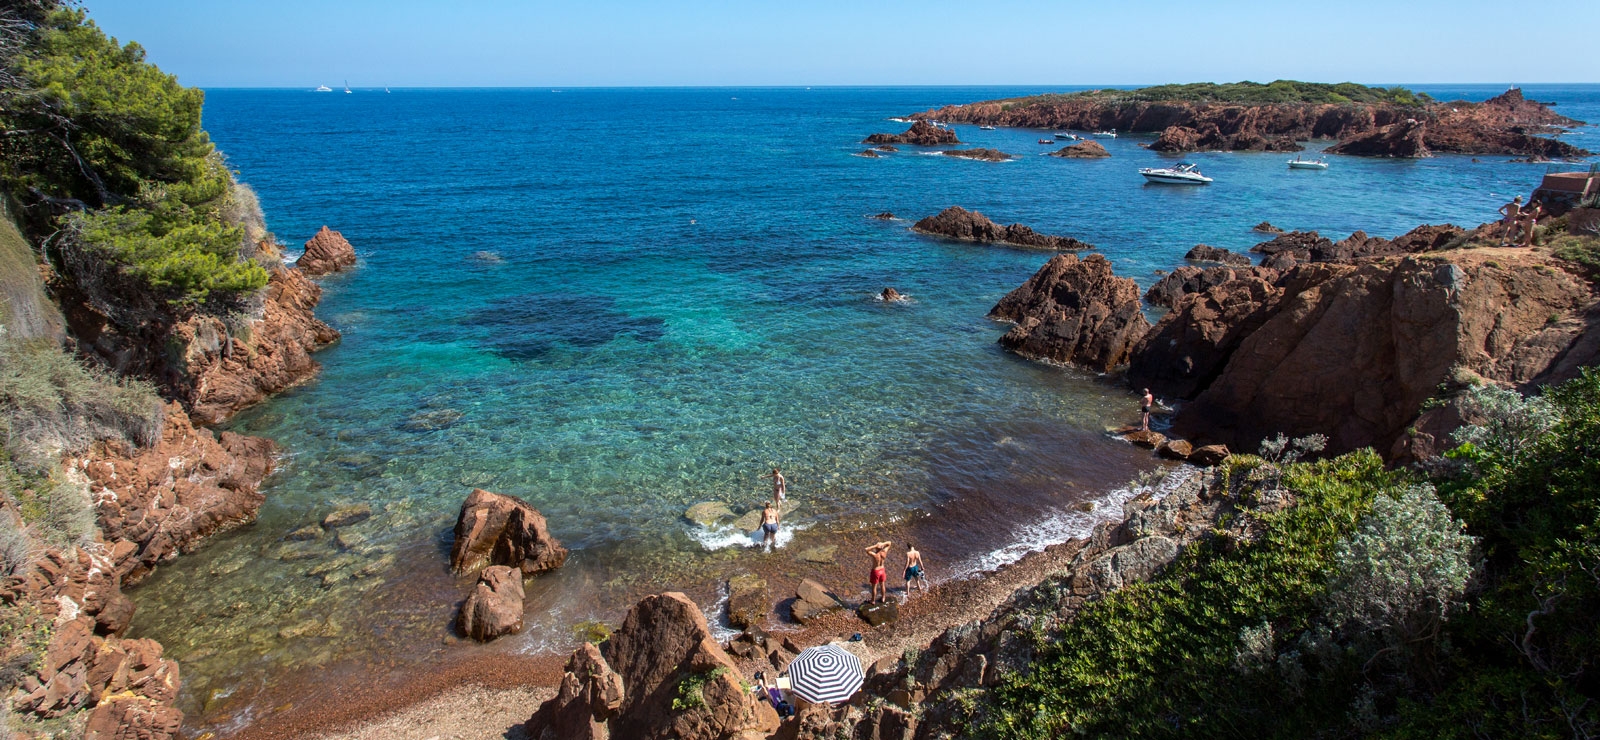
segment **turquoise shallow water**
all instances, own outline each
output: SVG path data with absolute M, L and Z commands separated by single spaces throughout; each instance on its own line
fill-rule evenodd
M 794 564 L 793 553 L 883 531 L 912 532 L 952 577 L 1015 556 L 1015 543 L 1058 537 L 1084 522 L 1064 515 L 1075 501 L 1102 496 L 1153 463 L 1102 433 L 1136 407 L 1129 394 L 1085 374 L 1021 361 L 996 349 L 1003 327 L 982 318 L 996 300 L 1039 268 L 1048 254 L 930 240 L 864 215 L 887 210 L 912 220 L 955 204 L 1098 244 L 1123 273 L 1147 284 L 1198 241 L 1241 250 L 1258 240 L 1248 228 L 1261 220 L 1341 237 L 1356 229 L 1390 237 L 1422 222 L 1481 223 L 1508 194 L 1530 190 L 1544 167 L 1455 157 L 1406 162 L 1336 159 L 1329 172 L 1288 172 L 1277 154 L 1192 154 L 1217 185 L 1188 189 L 1144 185 L 1136 168 L 1167 160 L 1136 146 L 1149 137 L 1108 140 L 1109 161 L 1042 158 L 1038 131 L 957 129 L 964 141 L 1024 156 L 1002 164 L 921 155 L 913 146 L 877 161 L 853 156 L 866 134 L 906 127 L 884 119 L 944 104 L 1040 91 L 1018 88 L 879 88 L 875 89 L 405 90 L 316 95 L 305 91 L 209 90 L 206 127 L 260 196 L 273 229 L 296 245 L 325 223 L 344 232 L 362 255 L 358 271 L 328 280 L 320 314 L 344 333 L 344 341 L 321 355 L 321 378 L 236 418 L 231 428 L 278 439 L 287 453 L 258 522 L 175 562 L 138 589 L 135 635 L 159 638 L 184 665 L 185 706 L 197 728 L 230 730 L 257 718 L 270 691 L 305 682 L 322 666 L 369 666 L 436 654 L 464 585 L 444 573 L 449 528 L 460 500 L 475 486 L 520 495 L 539 507 L 574 554 L 566 569 L 530 583 L 529 629 L 494 649 L 561 650 L 580 619 L 612 619 L 639 590 L 681 586 L 714 601 L 717 578 L 747 566 L 786 576 L 855 573 L 856 565 Z M 799 531 L 775 557 L 752 554 L 684 522 L 685 507 L 712 499 L 745 509 L 767 495 L 761 473 L 782 464 L 801 508 L 787 522 Z M 285 543 L 283 535 L 353 501 L 372 504 L 374 519 L 312 543 Z M 1578 119 L 1600 120 L 1600 86 L 1527 88 Z M 1431 93 L 1482 100 L 1502 86 L 1429 89 Z M 911 295 L 909 304 L 885 306 L 872 298 L 886 284 Z M 1600 150 L 1600 132 L 1589 126 L 1570 135 L 1574 144 Z

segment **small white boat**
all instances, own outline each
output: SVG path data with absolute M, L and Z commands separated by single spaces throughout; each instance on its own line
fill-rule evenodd
M 1053 139 L 1039 139 L 1036 143 L 1043 145 L 1051 145 L 1057 142 Z
M 1054 135 L 1055 138 L 1061 140 L 1078 140 L 1079 137 L 1074 134 L 1067 132 L 1056 132 Z
M 320 85 L 314 90 L 317 92 L 333 92 L 332 88 L 325 85 Z
M 344 93 L 348 94 L 352 94 L 352 90 L 349 88 L 347 80 L 345 81 L 344 88 Z
M 1104 138 L 1110 138 L 1114 139 L 1118 137 L 1115 128 L 1107 131 L 1098 131 L 1093 134 L 1095 137 Z
M 1295 159 L 1290 160 L 1287 162 L 1289 169 L 1303 169 L 1324 170 L 1328 169 L 1328 164 L 1323 158 L 1311 159 L 1306 159 L 1301 156 L 1297 155 Z
M 981 130 L 996 130 L 996 126 L 984 125 L 978 127 Z
M 1170 184 L 1200 185 L 1212 183 L 1214 178 L 1206 177 L 1201 173 L 1196 165 L 1189 163 L 1181 163 L 1172 167 L 1164 168 L 1142 168 L 1138 172 L 1151 182 Z

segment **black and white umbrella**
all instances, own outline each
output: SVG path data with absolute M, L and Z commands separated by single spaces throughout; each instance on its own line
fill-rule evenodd
M 836 643 L 806 648 L 789 664 L 788 669 L 792 692 L 809 702 L 835 704 L 849 700 L 861 687 L 864 681 L 864 670 L 860 659 Z

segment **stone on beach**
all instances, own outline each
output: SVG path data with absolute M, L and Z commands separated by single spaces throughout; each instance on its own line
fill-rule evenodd
M 894 622 L 898 619 L 898 603 L 891 600 L 886 602 L 876 603 L 866 603 L 859 606 L 856 611 L 857 615 L 871 626 L 875 627 Z
M 752 573 L 743 573 L 727 580 L 729 595 L 727 606 L 728 623 L 739 628 L 747 628 L 761 624 L 766 618 L 770 610 L 771 602 L 766 581 L 759 576 Z
M 454 530 L 455 539 L 451 554 L 452 569 L 457 573 L 468 572 L 487 564 L 518 567 L 525 576 L 559 567 L 565 562 L 568 552 L 548 531 L 544 517 L 528 503 L 516 497 L 475 488 L 463 503 Z
M 791 608 L 791 613 L 795 620 L 803 624 L 830 613 L 842 610 L 845 604 L 838 597 L 821 584 L 811 579 L 803 579 L 797 588 L 795 600 Z
M 485 642 L 520 631 L 523 625 L 524 595 L 521 570 L 506 566 L 491 566 L 484 569 L 472 594 L 463 602 L 458 616 L 457 627 L 460 633 L 477 641 Z

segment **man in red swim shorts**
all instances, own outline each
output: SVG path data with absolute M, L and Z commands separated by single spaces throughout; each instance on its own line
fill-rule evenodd
M 873 592 L 868 602 L 887 601 L 887 573 L 885 565 L 886 557 L 892 543 L 888 541 L 881 541 L 864 550 L 873 558 L 874 566 L 870 574 L 869 581 Z

